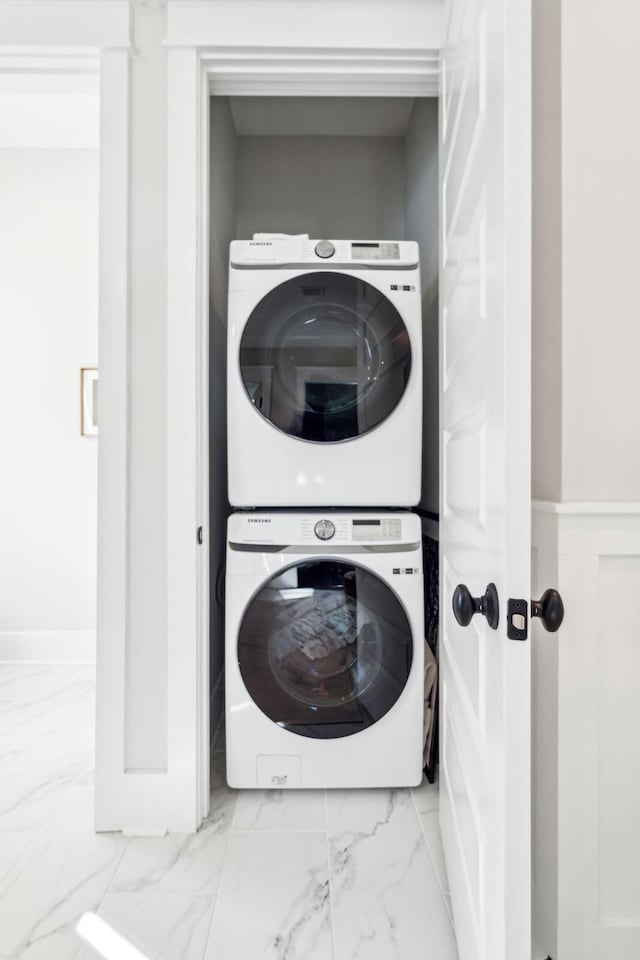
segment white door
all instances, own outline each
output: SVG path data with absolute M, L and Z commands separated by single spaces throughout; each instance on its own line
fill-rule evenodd
M 442 630 L 441 653 L 441 825 L 461 960 L 530 960 L 530 643 L 507 638 L 507 598 L 529 599 L 530 495 L 530 0 L 450 0 L 441 92 L 441 510 Z M 479 612 L 465 628 L 453 618 L 452 599 L 456 586 L 464 583 L 477 599 L 493 581 L 499 598 L 499 624 L 494 630 Z

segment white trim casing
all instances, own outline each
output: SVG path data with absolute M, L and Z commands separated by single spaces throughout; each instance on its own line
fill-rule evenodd
M 533 502 L 533 595 L 538 598 L 547 587 L 557 587 L 563 599 L 566 617 L 558 634 L 548 634 L 534 619 L 531 627 L 533 660 L 533 718 L 534 958 L 561 957 L 565 960 L 623 960 L 640 955 L 640 886 L 637 882 L 637 813 L 640 803 L 640 779 L 637 761 L 639 661 L 633 599 L 640 586 L 640 503 L 563 503 Z
M 206 49 L 205 56 L 210 77 L 210 90 L 213 95 L 277 96 L 296 95 L 321 96 L 437 96 L 439 85 L 439 48 L 399 51 L 393 49 L 365 50 L 335 50 L 295 48 L 284 50 L 257 50 L 244 47 L 216 47 Z
M 98 560 L 96 706 L 96 829 L 101 830 L 122 830 L 125 803 L 124 760 L 125 678 L 127 623 L 128 536 L 129 330 L 129 55 L 127 50 L 104 51 L 101 56 L 100 141 L 100 199 L 99 342 L 101 406 L 98 466 Z
M 333 51 L 349 50 L 359 55 L 364 51 L 386 48 L 402 51 L 401 56 L 415 49 L 417 39 L 420 51 L 426 46 L 439 50 L 442 46 L 444 35 L 444 4 L 435 0 L 336 0 L 209 0 L 168 0 L 167 39 L 170 45 L 204 49 L 209 46 L 254 48 L 256 53 L 272 48 L 288 53 L 293 49 L 311 51 L 321 49 Z
M 505 426 L 508 471 L 505 475 L 505 537 L 508 596 L 526 597 L 531 584 L 530 551 L 531 536 L 529 508 L 531 500 L 531 279 L 531 149 L 532 145 L 531 108 L 531 3 L 504 2 L 504 71 L 508 81 L 504 87 L 504 251 L 504 303 L 507 322 L 505 329 L 504 389 L 509 403 Z M 510 907 L 504 921 L 506 955 L 513 958 L 531 942 L 531 876 L 532 860 L 531 837 L 531 753 L 521 745 L 531 743 L 531 644 L 507 641 L 505 656 L 504 714 L 507 720 L 506 780 L 509 797 L 505 827 L 505 886 Z M 522 543 L 527 545 L 526 563 L 522 563 Z
M 366 17 L 360 0 L 323 5 L 324 26 L 315 32 L 309 27 L 314 17 L 321 19 L 319 3 L 261 2 L 170 2 L 167 11 L 168 87 L 168 450 L 168 737 L 168 830 L 196 830 L 207 808 L 209 785 L 208 747 L 209 729 L 208 666 L 209 646 L 209 580 L 207 548 L 197 547 L 196 532 L 200 525 L 208 542 L 208 326 L 209 320 L 207 219 L 208 91 L 302 94 L 312 90 L 339 95 L 425 95 L 425 64 L 430 63 L 442 40 L 442 5 L 407 2 L 400 4 L 367 4 Z M 340 7 L 341 36 L 352 41 L 341 49 L 326 10 Z M 272 11 L 279 5 L 286 7 L 287 18 L 279 19 Z M 277 71 L 285 64 L 287 80 L 278 86 Z M 389 19 L 402 21 L 402 30 L 390 26 Z M 304 6 L 304 33 L 298 11 Z M 416 51 L 415 39 L 420 36 L 422 46 Z M 323 87 L 316 88 L 321 73 Z
M 208 102 L 206 82 L 196 50 L 169 50 L 168 55 L 168 455 L 167 465 L 168 485 L 167 521 L 168 539 L 168 751 L 169 795 L 168 830 L 176 832 L 195 831 L 208 811 L 209 755 L 209 683 L 208 446 L 208 258 L 205 174 L 207 153 L 201 147 L 208 137 Z M 198 545 L 197 528 L 202 527 L 203 545 Z

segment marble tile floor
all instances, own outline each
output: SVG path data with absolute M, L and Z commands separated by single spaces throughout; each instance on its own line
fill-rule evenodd
M 92 761 L 94 696 L 93 667 L 81 665 L 0 664 L 0 960 L 202 960 L 457 960 L 438 822 L 438 790 L 426 784 L 415 790 L 319 791 L 231 791 L 224 782 L 224 749 L 216 749 L 212 757 L 212 801 L 209 815 L 197 835 L 130 839 L 117 834 L 95 834 L 92 829 L 93 781 Z M 97 918 L 102 953 L 90 945 L 77 933 L 78 920 L 87 913 Z

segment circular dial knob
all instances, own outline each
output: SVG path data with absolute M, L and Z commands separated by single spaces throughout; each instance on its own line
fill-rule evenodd
M 326 541 L 331 539 L 335 533 L 335 526 L 332 521 L 324 519 L 317 522 L 314 527 L 315 535 L 320 539 Z
M 324 259 L 332 257 L 335 252 L 335 247 L 329 240 L 320 240 L 317 244 L 315 248 L 316 255 Z

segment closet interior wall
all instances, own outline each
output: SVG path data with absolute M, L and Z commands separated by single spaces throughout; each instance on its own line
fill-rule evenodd
M 438 103 L 436 98 L 263 97 L 212 97 L 210 104 L 210 466 L 211 640 L 211 731 L 215 732 L 223 709 L 224 624 L 223 581 L 226 523 L 230 509 L 227 498 L 226 356 L 228 248 L 232 239 L 250 239 L 254 232 L 307 233 L 312 237 L 415 240 L 420 246 L 423 313 L 423 378 L 424 382 L 422 510 L 436 517 L 439 511 L 438 410 Z M 406 437 L 406 443 L 421 443 L 421 437 Z

